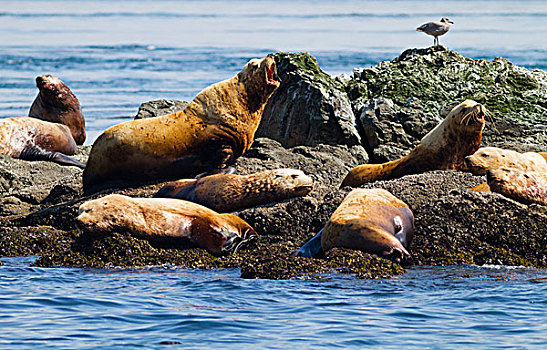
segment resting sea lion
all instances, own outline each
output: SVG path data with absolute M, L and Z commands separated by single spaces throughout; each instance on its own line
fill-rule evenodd
M 244 242 L 256 236 L 255 230 L 239 217 L 229 214 L 219 214 L 201 205 L 186 201 L 175 199 L 153 198 L 133 198 L 121 195 L 114 194 L 83 203 L 79 208 L 77 224 L 82 231 L 92 235 L 104 235 L 114 232 L 127 233 L 137 237 L 160 243 L 171 243 L 176 246 L 187 245 L 204 248 L 214 255 L 220 255 L 235 251 Z
M 71 155 L 75 153 L 77 149 L 68 127 L 64 125 L 56 123 L 52 123 L 29 117 L 13 117 L 11 118 L 0 119 L 0 153 L 16 158 L 27 160 L 41 160 L 52 161 L 64 165 L 71 165 L 84 168 L 85 164 L 66 156 L 66 154 Z
M 83 113 L 79 101 L 66 84 L 56 77 L 49 75 L 36 77 L 36 84 L 39 90 L 39 94 L 35 99 L 29 111 L 29 117 L 32 117 L 51 122 L 67 125 L 77 145 L 82 145 L 86 139 L 85 128 L 85 122 Z
M 100 135 L 93 145 L 83 177 L 84 191 L 88 193 L 110 185 L 136 183 L 156 179 L 179 178 L 214 169 L 220 169 L 232 163 L 248 149 L 253 141 L 265 104 L 279 83 L 276 79 L 274 57 L 268 56 L 262 60 L 253 59 L 233 78 L 211 85 L 199 93 L 186 109 L 164 116 L 126 122 L 110 128 Z
M 465 158 L 466 168 L 475 175 L 484 175 L 488 169 L 493 169 L 503 167 L 518 169 L 527 172 L 535 171 L 540 172 L 547 172 L 547 161 L 540 154 L 533 152 L 520 153 L 513 150 L 509 150 L 493 147 L 482 147 L 473 154 Z
M 307 257 L 317 257 L 332 248 L 339 247 L 359 250 L 384 256 L 390 256 L 401 257 L 409 254 L 407 250 L 412 240 L 414 229 L 414 217 L 412 212 L 406 204 L 384 189 L 354 189 L 346 197 L 335 211 L 319 234 L 314 237 L 298 250 L 296 255 Z
M 492 192 L 496 192 L 522 203 L 527 204 L 535 203 L 547 206 L 547 173 L 543 172 L 526 172 L 519 169 L 504 167 L 491 169 L 486 172 L 488 185 Z
M 480 146 L 487 110 L 480 104 L 471 100 L 466 100 L 452 109 L 443 121 L 427 134 L 415 148 L 406 156 L 397 160 L 381 164 L 367 164 L 354 167 L 344 179 L 341 186 L 349 186 L 356 187 L 368 182 L 401 177 L 405 175 L 421 173 L 432 170 L 439 170 L 462 169 L 464 165 L 464 157 L 474 153 Z
M 169 183 L 163 187 L 156 193 L 155 197 L 168 197 L 186 200 L 200 204 L 219 212 L 229 212 L 237 210 L 280 201 L 291 198 L 307 195 L 313 188 L 313 181 L 300 170 L 288 169 L 278 169 L 274 170 L 268 170 L 248 175 L 222 174 L 211 175 L 197 179 L 185 179 Z

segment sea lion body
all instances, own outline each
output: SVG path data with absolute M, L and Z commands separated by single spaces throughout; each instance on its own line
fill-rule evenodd
M 383 256 L 398 256 L 409 255 L 408 248 L 412 241 L 414 229 L 414 217 L 412 212 L 406 204 L 384 189 L 354 189 L 346 197 L 332 215 L 320 233 L 302 247 L 299 251 L 298 255 L 310 257 L 314 257 L 335 247 L 354 249 Z M 320 246 L 316 243 L 320 240 Z
M 203 205 L 218 212 L 230 212 L 242 209 L 281 201 L 287 199 L 307 195 L 313 188 L 313 181 L 300 170 L 288 169 L 268 170 L 248 175 L 224 174 L 211 175 L 197 179 L 185 179 L 169 183 L 160 189 L 154 197 L 166 197 L 186 200 Z
M 65 84 L 57 78 L 50 75 L 45 75 L 36 78 L 39 93 L 33 103 L 29 113 L 29 117 L 15 117 L 0 119 L 0 153 L 16 158 L 27 160 L 43 160 L 55 162 L 62 165 L 70 165 L 84 168 L 86 164 L 66 156 L 76 154 L 76 145 L 85 140 L 85 130 L 84 120 L 79 101 Z
M 466 100 L 455 107 L 449 112 L 445 119 L 426 135 L 416 147 L 407 155 L 400 159 L 381 164 L 365 164 L 352 168 L 340 186 L 348 186 L 357 187 L 365 183 L 370 182 L 401 177 L 405 175 L 421 173 L 433 170 L 441 170 L 464 169 L 464 157 L 473 154 L 480 146 L 487 110 L 480 104 L 471 100 Z
M 467 157 L 466 158 L 466 169 L 476 175 L 482 175 L 486 174 L 487 170 L 502 167 L 518 169 L 527 172 L 543 172 L 547 173 L 547 162 L 541 154 L 534 152 L 519 153 L 519 152 L 512 150 L 508 150 L 495 147 L 482 147 L 473 154 Z
M 49 122 L 29 117 L 12 117 L 8 118 L 0 119 L 0 153 L 16 158 L 27 160 L 46 160 L 55 162 L 64 165 L 73 165 L 83 168 L 85 164 L 66 156 L 75 154 L 77 149 L 76 143 L 72 137 L 70 129 L 66 126 L 61 124 Z
M 36 77 L 36 84 L 40 92 L 35 99 L 29 111 L 29 117 L 37 118 L 46 121 L 63 124 L 69 128 L 74 139 L 77 145 L 82 145 L 86 139 L 85 126 L 85 119 L 79 101 L 66 84 L 56 77 L 49 75 Z
M 158 179 L 178 178 L 224 167 L 232 163 L 248 149 L 253 141 L 265 104 L 270 96 L 280 83 L 274 79 L 275 73 L 275 63 L 272 57 L 268 56 L 261 60 L 252 60 L 233 78 L 211 85 L 199 93 L 186 109 L 164 116 L 125 122 L 110 128 L 100 135 L 93 145 L 83 177 L 84 192 L 91 192 L 97 189 L 118 183 L 129 184 Z
M 527 172 L 520 169 L 505 167 L 494 168 L 486 171 L 487 179 L 487 183 L 492 192 L 496 192 L 522 203 L 527 204 L 535 203 L 547 206 L 547 173 L 543 172 Z
M 221 255 L 234 251 L 244 242 L 256 236 L 254 229 L 237 216 L 229 214 L 219 214 L 201 205 L 186 201 L 176 199 L 154 198 L 133 198 L 121 195 L 114 194 L 86 202 L 81 205 L 76 219 L 78 227 L 88 234 L 100 236 L 114 232 L 127 233 L 137 237 L 160 243 L 171 243 L 175 246 L 187 245 L 204 248 L 214 255 Z

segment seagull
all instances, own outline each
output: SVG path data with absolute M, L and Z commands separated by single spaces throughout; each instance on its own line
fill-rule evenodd
M 423 24 L 416 29 L 416 31 L 424 32 L 429 35 L 434 36 L 434 45 L 439 45 L 438 36 L 443 35 L 448 32 L 450 28 L 450 24 L 455 24 L 451 20 L 444 16 L 440 21 L 436 21 L 430 22 Z

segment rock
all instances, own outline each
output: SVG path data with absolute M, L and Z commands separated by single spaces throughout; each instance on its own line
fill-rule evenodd
M 188 106 L 188 102 L 181 101 L 175 100 L 169 100 L 161 99 L 142 103 L 134 119 L 140 119 L 156 117 L 165 115 L 173 113 L 179 111 L 184 110 Z
M 334 79 L 320 69 L 315 58 L 307 53 L 277 53 L 276 57 L 278 74 L 283 82 L 269 100 L 265 108 L 261 122 L 256 133 L 256 137 L 267 137 L 278 141 L 285 147 L 293 147 L 301 145 L 310 146 L 321 144 L 357 146 L 361 146 L 361 138 L 356 128 L 355 118 L 348 98 L 343 89 L 343 78 Z
M 424 49 L 409 49 L 390 62 L 382 62 L 374 67 L 354 70 L 353 80 L 345 86 L 354 110 L 366 129 L 363 139 L 372 161 L 379 162 L 396 159 L 410 150 L 441 118 L 441 110 L 448 105 L 468 99 L 472 99 L 485 105 L 492 115 L 487 121 L 483 138 L 483 146 L 509 147 L 519 151 L 543 151 L 547 149 L 547 73 L 540 70 L 529 70 L 515 65 L 505 59 L 497 58 L 492 61 L 470 59 L 441 46 Z M 377 101 L 393 101 L 389 109 Z M 376 115 L 376 120 L 370 115 Z
M 163 246 L 152 246 L 149 242 L 115 232 L 106 237 L 93 239 L 78 232 L 74 223 L 79 204 L 106 194 L 102 193 L 87 197 L 82 196 L 80 169 L 43 162 L 28 162 L 0 156 L 0 256 L 23 255 L 40 255 L 37 266 L 68 266 L 84 267 L 141 266 L 157 264 L 174 264 L 191 268 L 240 268 L 243 278 L 301 278 L 334 271 L 352 273 L 361 278 L 378 278 L 403 273 L 406 265 L 495 264 L 547 267 L 547 207 L 536 205 L 526 206 L 495 193 L 475 193 L 468 189 L 485 181 L 485 177 L 454 171 L 437 171 L 367 184 L 363 187 L 385 188 L 410 206 L 416 218 L 416 234 L 410 249 L 413 258 L 396 263 L 369 254 L 341 249 L 330 250 L 325 259 L 294 258 L 289 255 L 319 231 L 350 189 L 339 189 L 340 181 L 351 167 L 368 162 L 363 144 L 376 162 L 403 155 L 443 118 L 454 102 L 469 97 L 479 100 L 489 108 L 500 134 L 488 129 L 484 142 L 504 142 L 505 148 L 545 150 L 545 72 L 524 70 L 498 58 L 492 62 L 469 59 L 443 48 L 407 51 L 394 61 L 381 63 L 374 67 L 356 71 L 352 81 L 342 76 L 333 80 L 317 68 L 317 63 L 304 54 L 279 54 L 280 68 L 292 88 L 308 97 L 311 110 L 320 112 L 322 122 L 314 124 L 311 118 L 302 118 L 315 127 L 293 139 L 306 141 L 291 147 L 283 146 L 283 140 L 257 138 L 248 152 L 236 161 L 237 172 L 243 174 L 280 167 L 299 168 L 314 178 L 315 188 L 308 196 L 235 212 L 254 227 L 260 236 L 258 241 L 229 256 L 217 258 L 200 249 L 178 250 Z M 345 133 L 338 116 L 316 107 L 328 101 L 328 96 L 352 100 L 351 110 L 357 117 L 352 124 L 360 132 L 361 141 L 357 142 L 353 131 Z M 112 191 L 134 197 L 151 197 L 164 183 Z M 278 96 L 276 108 L 302 108 L 304 101 Z M 512 109 L 505 110 L 494 102 L 502 99 L 501 94 L 515 103 Z M 90 147 L 83 147 L 77 157 L 84 161 Z M 341 144 L 327 142 L 331 137 Z M 286 135 L 293 129 L 283 127 Z

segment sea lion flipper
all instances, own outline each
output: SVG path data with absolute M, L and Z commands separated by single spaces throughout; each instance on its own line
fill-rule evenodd
M 39 147 L 33 145 L 29 145 L 22 151 L 18 158 L 25 160 L 34 161 L 40 160 L 45 161 L 51 161 L 59 164 L 65 166 L 76 166 L 85 169 L 86 163 L 81 162 L 63 154 L 58 152 L 50 151 L 45 150 Z
M 219 174 L 235 174 L 237 171 L 235 167 L 233 166 L 228 166 L 224 168 L 220 168 L 209 170 L 211 171 L 201 173 L 196 176 L 195 179 L 199 179 L 207 176 Z
M 322 256 L 324 253 L 321 246 L 321 238 L 323 230 L 322 228 L 321 231 L 311 239 L 307 242 L 299 249 L 295 251 L 290 255 L 294 256 L 299 256 L 311 258 Z

